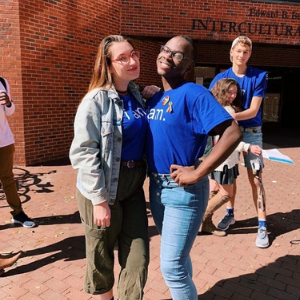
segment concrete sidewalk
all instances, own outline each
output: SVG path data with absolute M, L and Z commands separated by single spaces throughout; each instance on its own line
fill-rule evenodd
M 293 159 L 295 166 L 265 160 L 264 183 L 267 197 L 268 223 L 271 245 L 266 249 L 260 249 L 255 246 L 257 222 L 244 167 L 240 167 L 240 173 L 235 213 L 237 221 L 228 232 L 228 236 L 223 238 L 198 234 L 191 253 L 194 267 L 194 279 L 198 292 L 198 299 L 230 299 L 234 300 L 257 299 L 265 300 L 276 299 L 300 300 L 300 168 L 300 144 L 292 147 L 282 146 L 279 150 Z M 82 291 L 85 266 L 84 236 L 77 209 L 75 198 L 75 184 L 76 172 L 69 165 L 14 168 L 25 212 L 37 221 L 38 227 L 31 229 L 11 225 L 9 210 L 3 193 L 0 193 L 0 239 L 0 252 L 8 252 L 22 250 L 26 252 L 26 256 L 21 257 L 15 266 L 6 269 L 4 276 L 0 278 L 0 299 L 37 300 L 56 300 L 69 299 L 76 300 L 99 299 L 99 297 L 88 295 Z M 145 290 L 145 300 L 155 300 L 172 299 L 161 275 L 159 258 L 160 240 L 154 225 L 148 204 L 149 228 L 151 255 L 148 280 Z M 225 208 L 221 208 L 213 217 L 216 222 L 223 216 Z M 276 147 L 270 138 L 269 148 Z M 115 271 L 117 276 L 119 268 L 116 264 Z M 148 195 L 146 182 L 145 187 L 146 195 Z

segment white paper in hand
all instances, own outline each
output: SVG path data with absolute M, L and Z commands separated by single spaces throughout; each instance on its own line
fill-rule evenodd
M 290 164 L 294 164 L 294 163 L 291 159 L 291 158 L 286 155 L 282 154 L 279 150 L 275 149 L 272 149 L 268 150 L 262 150 L 262 155 L 263 157 L 268 159 L 272 161 L 275 161 Z

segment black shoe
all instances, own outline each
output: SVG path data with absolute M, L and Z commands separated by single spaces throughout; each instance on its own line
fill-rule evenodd
M 12 218 L 12 222 L 16 224 L 20 224 L 24 227 L 29 228 L 35 227 L 36 225 L 34 221 L 27 216 L 24 212 L 25 211 L 22 211 L 18 214 L 13 216 Z

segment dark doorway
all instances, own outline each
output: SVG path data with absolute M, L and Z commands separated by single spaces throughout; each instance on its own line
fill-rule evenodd
M 298 109 L 300 100 L 299 86 L 300 80 L 300 69 L 290 69 L 283 74 L 283 84 L 282 97 L 283 97 L 281 113 L 281 127 L 290 128 L 300 128 L 299 113 Z

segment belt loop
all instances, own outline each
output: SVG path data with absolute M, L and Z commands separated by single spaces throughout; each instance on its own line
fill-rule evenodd
M 167 176 L 165 175 L 163 175 L 167 182 L 167 185 L 171 184 L 170 183 L 170 182 Z

